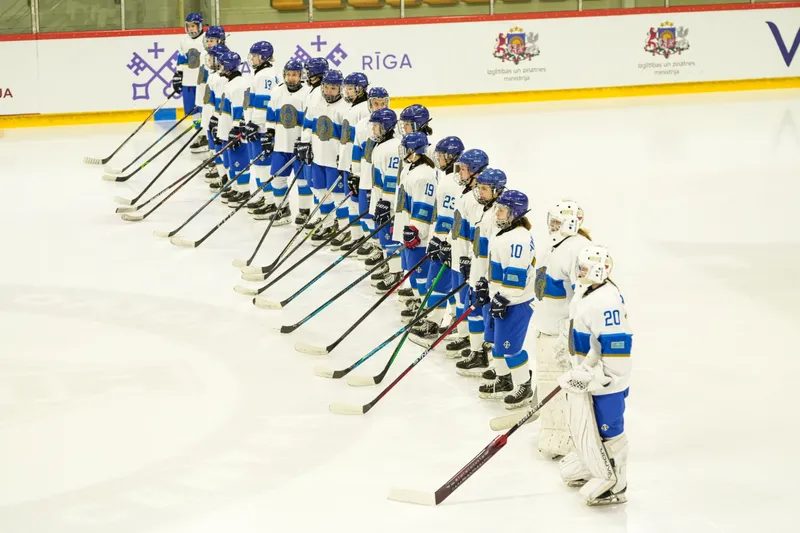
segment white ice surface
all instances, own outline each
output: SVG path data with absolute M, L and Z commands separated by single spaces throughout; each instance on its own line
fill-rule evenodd
M 124 185 L 101 182 L 102 168 L 81 164 L 84 155 L 105 156 L 135 127 L 131 124 L 6 131 L 0 142 L 0 175 L 5 193 L 0 222 L 0 533 L 409 532 L 524 532 L 617 533 L 797 531 L 800 469 L 797 387 L 800 359 L 790 340 L 796 330 L 800 249 L 797 220 L 800 185 L 800 93 L 777 92 L 432 110 L 436 139 L 453 133 L 490 154 L 492 165 L 507 171 L 511 185 L 530 194 L 538 247 L 545 247 L 544 223 L 547 206 L 565 196 L 581 201 L 596 241 L 612 247 L 635 335 L 634 370 L 626 420 L 631 446 L 628 505 L 587 509 L 559 479 L 556 466 L 535 453 L 538 422 L 520 429 L 504 449 L 437 509 L 387 501 L 391 486 L 434 491 L 494 437 L 487 422 L 506 411 L 475 396 L 476 383 L 457 376 L 440 352 L 423 361 L 365 417 L 336 416 L 328 411 L 329 402 L 366 403 L 382 388 L 359 389 L 312 375 L 314 364 L 345 368 L 399 327 L 397 302 L 387 302 L 327 358 L 295 353 L 294 342 L 330 343 L 376 298 L 366 282 L 290 336 L 271 329 L 297 321 L 363 271 L 360 263 L 350 259 L 282 311 L 261 310 L 231 289 L 242 280 L 230 261 L 247 257 L 265 225 L 240 213 L 199 249 L 184 249 L 152 236 L 152 230 L 172 230 L 209 197 L 199 177 L 145 221 L 127 224 L 114 214 L 113 195 L 133 197 L 160 167 L 155 163 Z M 337 257 L 326 249 L 265 294 L 282 300 Z M 197 239 L 230 210 L 213 204 L 180 234 Z M 112 163 L 121 167 L 163 130 L 150 124 Z M 274 228 L 257 262 L 268 263 L 294 229 Z M 151 191 L 157 191 L 199 160 L 186 154 Z M 393 379 L 421 350 L 409 343 L 386 379 Z M 387 348 L 355 372 L 369 376 L 379 371 L 391 351 Z

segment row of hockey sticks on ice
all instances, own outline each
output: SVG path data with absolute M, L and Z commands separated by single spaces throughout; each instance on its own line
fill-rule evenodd
M 272 217 L 259 240 L 253 253 L 249 259 L 245 262 L 241 262 L 240 260 L 234 260 L 233 265 L 238 268 L 240 263 L 242 266 L 250 264 L 268 235 L 277 217 Z M 286 193 L 277 207 L 276 212 L 279 214 L 288 201 L 290 194 L 302 171 L 304 163 L 299 166 L 299 170 L 294 174 L 293 178 L 288 187 Z M 297 156 L 294 156 L 289 163 L 291 164 L 296 160 Z
M 360 406 L 338 403 L 333 403 L 329 405 L 329 409 L 332 413 L 350 415 L 362 415 L 368 412 L 401 380 L 432 351 L 439 343 L 443 341 L 460 322 L 466 319 L 469 314 L 474 310 L 475 306 L 471 305 L 449 326 L 445 332 L 438 337 L 434 343 L 419 356 L 393 381 L 379 394 L 371 401 L 366 404 Z
M 281 251 L 273 262 L 269 265 L 257 267 L 258 266 L 250 266 L 258 250 L 258 247 L 247 261 L 235 259 L 232 264 L 241 269 L 243 274 L 266 274 L 276 269 L 279 263 L 278 263 L 297 237 L 302 233 L 305 228 L 301 226 Z M 332 186 L 328 189 L 307 218 L 308 221 L 313 221 L 316 214 L 327 201 L 343 178 L 341 173 L 337 178 Z M 317 225 L 312 231 L 306 234 L 301 243 L 309 238 L 317 231 L 321 229 L 321 225 Z M 288 254 L 290 255 L 296 251 L 298 247 L 296 247 Z M 337 208 L 344 204 L 341 201 Z M 351 196 L 348 191 L 347 199 Z
M 134 170 L 128 174 L 124 175 L 121 174 L 129 167 L 119 170 L 108 169 L 106 174 L 102 175 L 102 180 L 113 182 L 124 182 L 128 180 L 151 163 L 185 135 L 191 131 L 196 129 L 193 123 L 153 155 L 146 161 L 141 164 Z M 165 135 L 182 122 L 185 118 L 177 122 Z M 149 148 L 137 157 L 128 167 L 141 157 Z M 159 142 L 164 136 L 155 141 Z
M 190 216 L 185 221 L 172 231 L 154 231 L 153 233 L 156 237 L 167 238 L 171 238 L 187 225 L 201 212 L 209 205 L 233 185 L 238 179 L 242 175 L 248 171 L 255 162 L 262 159 L 266 154 L 262 153 L 251 161 L 248 165 L 232 178 L 225 183 L 215 194 Z M 275 178 L 272 177 L 264 186 L 265 186 Z
M 257 289 L 246 288 L 238 285 L 233 289 L 240 294 L 255 295 L 261 294 L 283 278 L 288 274 L 339 236 L 360 220 L 366 214 L 362 214 L 338 231 L 326 238 L 309 252 L 277 277 L 265 285 Z M 289 257 L 295 250 L 292 250 L 287 256 L 278 263 L 270 273 L 266 274 L 242 274 L 242 278 L 246 281 L 263 281 L 269 278 Z M 276 304 L 266 306 L 265 308 L 280 308 L 285 305 Z M 299 248 L 306 239 L 304 239 L 296 245 L 295 249 Z M 257 302 L 255 305 L 260 306 Z M 313 234 L 313 231 L 308 234 Z
M 84 157 L 83 162 L 89 164 L 96 165 L 105 164 L 112 159 L 127 142 L 137 134 L 152 117 L 172 99 L 176 92 L 172 92 L 167 96 L 166 100 L 148 115 L 140 125 L 108 156 L 105 158 L 99 158 L 88 156 Z
M 103 168 L 106 173 L 114 175 L 120 175 L 126 171 L 155 146 L 164 139 L 182 123 L 187 119 L 191 117 L 191 114 L 187 114 L 166 130 L 154 141 L 146 148 L 142 151 L 132 160 L 123 167 L 119 168 L 114 167 L 109 164 L 105 164 Z M 192 113 L 196 112 L 198 109 L 197 107 L 192 110 Z M 155 157 L 162 152 L 160 150 L 154 157 Z M 194 128 L 195 122 L 192 123 Z
M 340 370 L 332 370 L 322 367 L 315 367 L 314 372 L 317 376 L 335 379 L 340 379 L 362 364 L 391 343 L 395 339 L 415 326 L 435 310 L 432 306 L 419 314 L 410 322 L 402 327 L 364 356 L 348 367 Z M 466 286 L 466 281 L 446 295 L 446 299 L 456 295 L 462 288 Z
M 152 201 L 168 191 L 172 191 L 162 200 L 147 212 L 143 214 L 135 213 L 125 213 L 121 215 L 122 219 L 128 221 L 140 221 L 146 218 L 167 201 L 171 197 L 196 176 L 210 160 L 221 154 L 232 146 L 235 141 L 231 141 L 215 154 L 207 159 L 193 170 L 179 178 L 174 182 L 163 189 L 141 204 L 138 205 L 133 209 L 137 211 Z
M 268 309 L 281 309 L 290 303 L 327 274 L 354 252 L 355 246 L 339 256 L 334 262 L 329 265 L 303 286 L 290 296 L 280 302 L 276 302 L 257 297 L 253 299 L 253 304 L 258 307 Z M 347 289 L 338 295 L 337 297 L 353 287 L 387 262 L 397 252 L 393 252 L 390 256 L 383 260 L 377 265 L 349 285 Z M 290 326 L 285 326 L 281 328 L 281 332 L 288 333 L 300 326 L 306 320 L 312 318 L 309 316 L 301 322 L 294 325 L 294 329 L 288 329 L 284 332 L 284 328 L 290 328 Z M 367 236 L 358 241 L 359 244 L 363 242 L 388 224 L 388 222 Z M 257 290 L 262 292 L 278 280 L 274 281 Z M 299 264 L 306 260 L 312 254 L 309 254 L 296 263 Z M 323 242 L 329 242 L 336 236 L 332 235 Z M 316 249 L 323 248 L 323 244 Z
M 503 427 L 492 425 L 492 429 L 499 430 L 511 427 L 507 432 L 495 438 L 451 478 L 433 493 L 414 490 L 394 488 L 390 490 L 388 498 L 395 501 L 433 506 L 438 505 L 446 499 L 506 445 L 508 440 L 520 427 L 528 422 L 554 397 L 561 391 L 561 387 L 557 386 L 537 404 L 533 406 L 523 415 L 511 415 L 494 419 L 492 423 L 496 421 L 516 417 L 516 421 L 509 426 Z
M 332 343 L 326 346 L 322 347 L 303 342 L 300 342 L 295 345 L 295 350 L 301 353 L 312 355 L 327 355 L 333 350 L 373 312 L 400 286 L 397 285 L 386 293 L 360 317 L 337 339 Z M 422 302 L 415 318 L 423 311 L 428 300 L 440 278 L 447 268 L 443 265 L 439 272 L 433 281 L 431 286 Z M 400 344 L 405 341 L 405 336 Z
M 314 317 L 325 309 L 343 295 L 353 288 L 367 277 L 368 272 L 354 281 L 302 319 L 294 324 L 287 326 L 281 326 L 280 333 L 291 333 Z M 424 258 L 419 262 L 399 281 L 387 292 L 391 293 L 398 289 L 410 276 L 416 268 L 419 268 L 426 258 Z M 346 256 L 341 256 L 333 266 L 341 261 Z M 385 301 L 386 294 L 379 302 Z M 392 253 L 397 253 L 399 249 L 394 252 Z
M 142 197 L 175 161 L 185 149 L 189 147 L 192 142 L 199 132 L 197 130 L 187 141 L 170 159 L 149 183 L 132 199 L 127 199 L 116 195 L 113 199 L 114 202 L 128 207 L 117 208 L 115 213 L 123 213 L 135 211 L 141 208 L 141 206 L 132 206 L 142 198 Z M 193 172 L 202 170 L 202 163 L 181 177 L 184 177 Z M 203 162 L 203 164 L 207 164 L 208 159 Z
M 199 239 L 194 241 L 173 236 L 170 240 L 171 243 L 178 246 L 194 248 L 198 247 L 239 211 L 247 205 L 247 202 L 243 202 L 235 208 L 210 230 Z M 277 176 L 294 162 L 290 160 L 287 164 L 272 176 L 259 187 L 253 197 L 261 193 L 265 192 L 267 187 L 272 181 Z M 288 193 L 291 189 L 291 184 L 287 190 L 286 198 L 288 198 Z M 275 220 L 273 219 L 270 224 Z

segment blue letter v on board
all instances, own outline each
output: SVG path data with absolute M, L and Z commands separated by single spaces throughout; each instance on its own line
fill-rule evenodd
M 798 48 L 800 45 L 800 28 L 798 29 L 791 47 L 788 51 L 781 34 L 775 23 L 768 21 L 765 23 L 767 23 L 775 39 L 787 67 L 791 65 Z

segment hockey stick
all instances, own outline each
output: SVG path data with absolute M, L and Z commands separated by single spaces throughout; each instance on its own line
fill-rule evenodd
M 128 207 L 122 207 L 115 210 L 116 213 L 124 213 L 138 210 L 141 206 L 132 207 L 155 183 L 174 162 L 184 150 L 188 147 L 199 132 L 198 130 L 189 138 L 187 142 L 183 145 L 179 149 L 156 175 L 140 192 L 137 196 L 131 199 L 126 199 L 116 195 L 113 199 L 115 203 L 121 204 Z M 183 177 L 200 170 L 196 167 L 183 175 Z
M 361 406 L 337 403 L 329 404 L 329 410 L 333 413 L 338 414 L 359 415 L 366 414 L 404 377 L 436 347 L 451 331 L 473 311 L 474 306 L 470 306 L 443 334 L 439 336 L 429 349 L 426 350 L 411 363 L 401 374 L 370 402 Z
M 148 212 L 144 214 L 132 213 L 125 213 L 120 216 L 124 221 L 140 221 L 146 218 L 159 207 L 164 203 L 202 170 L 205 165 L 201 163 L 190 173 L 183 176 L 154 195 L 146 201 L 139 205 L 134 209 L 138 210 L 166 192 L 174 188 L 175 189 L 160 202 Z M 224 152 L 232 145 L 233 141 L 231 141 L 221 149 L 217 154 Z
M 435 307 L 431 307 L 415 317 L 412 321 L 402 327 L 372 350 L 367 354 L 345 369 L 339 370 L 332 370 L 320 366 L 314 368 L 315 375 L 326 378 L 339 379 L 343 377 L 372 357 L 373 355 L 381 350 L 402 334 L 408 331 L 434 311 Z M 455 295 L 467 284 L 465 283 L 447 294 L 447 298 Z
M 88 156 L 84 157 L 83 162 L 85 163 L 94 165 L 105 164 L 112 159 L 127 142 L 136 135 L 153 116 L 165 105 L 170 101 L 175 94 L 174 90 L 162 104 L 150 113 L 147 117 L 108 157 L 102 159 Z
M 291 255 L 301 247 L 303 243 L 314 235 L 322 228 L 318 224 L 313 230 L 307 233 L 299 243 L 282 258 L 280 253 L 278 257 L 269 267 L 271 269 L 265 273 L 243 273 L 241 277 L 243 280 L 252 282 L 265 281 L 281 266 L 288 260 Z M 322 248 L 330 242 L 349 229 L 353 224 L 351 221 L 346 225 L 324 240 L 307 255 L 290 268 L 290 270 L 294 268 L 311 255 Z M 349 193 L 333 210 L 340 208 L 350 197 Z M 249 290 L 255 294 L 260 294 L 260 292 Z M 253 267 L 243 267 L 243 271 Z M 281 276 L 285 275 L 288 271 L 285 271 Z M 256 267 L 259 268 L 267 268 L 265 267 Z
M 202 211 L 222 194 L 237 181 L 239 177 L 249 170 L 256 161 L 262 159 L 265 154 L 263 152 L 254 159 L 243 169 L 235 176 L 226 183 L 207 201 L 177 228 L 169 232 L 161 231 L 155 231 L 153 232 L 156 237 L 172 237 L 182 229 Z M 272 177 L 269 181 L 271 182 Z
M 433 493 L 413 490 L 392 488 L 389 493 L 388 499 L 401 502 L 432 506 L 439 505 L 506 445 L 509 438 L 561 390 L 561 386 L 556 386 L 556 388 L 531 409 L 515 424 L 505 433 L 495 438 L 449 480 Z
M 327 346 L 321 347 L 309 344 L 304 342 L 300 342 L 295 345 L 295 350 L 299 352 L 311 355 L 327 355 L 334 349 L 372 313 L 379 306 L 393 293 L 397 286 L 396 286 L 383 295 L 335 341 Z M 415 318 L 424 310 L 426 304 L 436 285 L 446 269 L 444 264 L 433 281 L 422 302 Z M 428 253 L 423 259 L 423 261 L 428 257 Z
M 126 175 L 121 175 L 127 168 L 117 171 L 107 171 L 110 172 L 102 176 L 102 180 L 113 182 L 125 182 L 142 170 L 185 135 L 193 129 L 195 129 L 194 125 L 191 125 L 174 138 L 166 145 L 148 159 L 132 172 Z M 176 123 L 177 126 L 180 123 Z
M 301 226 L 283 249 L 278 255 L 275 261 L 271 264 L 266 266 L 258 267 L 249 266 L 249 262 L 241 260 L 234 260 L 233 265 L 241 269 L 244 274 L 256 274 L 261 273 L 265 274 L 277 268 L 278 262 L 291 245 L 294 240 L 303 232 L 305 226 Z M 308 216 L 308 221 L 313 220 L 313 218 L 330 196 L 342 178 L 341 174 L 336 180 L 332 186 L 328 189 L 323 197 Z M 320 228 L 318 225 L 314 230 L 306 234 L 305 238 L 300 242 L 302 243 Z M 298 248 L 296 247 L 289 253 L 291 254 Z M 350 197 L 349 192 L 346 199 Z M 341 206 L 341 202 L 337 208 Z M 248 261 L 252 262 L 252 258 Z
M 258 307 L 268 309 L 281 309 L 287 305 L 334 268 L 354 251 L 351 249 L 341 255 L 332 263 L 311 280 L 293 294 L 280 302 L 275 302 L 258 298 L 253 298 L 253 304 Z M 257 290 L 262 292 L 279 280 L 287 271 L 271 282 Z M 367 272 L 350 285 L 347 289 L 351 288 L 370 274 L 372 272 Z M 289 328 L 292 326 L 282 326 L 281 331 L 285 333 L 291 332 L 303 323 L 296 324 L 294 328 L 283 331 L 285 328 Z M 372 268 L 372 271 L 376 270 L 386 262 L 388 262 L 388 258 Z M 296 266 L 301 263 L 312 254 L 310 253 L 295 265 Z M 332 240 L 335 236 L 330 236 L 326 241 Z M 319 246 L 317 250 L 321 249 L 324 246 Z M 307 320 L 312 317 L 306 317 Z
M 244 202 L 235 208 L 201 238 L 195 241 L 191 241 L 177 237 L 172 237 L 170 240 L 171 243 L 178 246 L 195 248 L 198 247 L 239 211 L 244 207 L 246 207 L 247 202 Z M 261 186 L 257 191 L 256 194 L 260 194 L 266 190 L 266 188 L 283 169 L 282 169 L 272 176 L 265 182 Z M 287 191 L 287 199 L 289 190 L 291 190 L 291 184 Z M 288 166 L 292 162 L 288 162 L 286 166 Z

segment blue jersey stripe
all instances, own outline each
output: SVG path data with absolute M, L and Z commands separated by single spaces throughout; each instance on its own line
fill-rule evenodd
M 558 280 L 553 278 L 548 274 L 546 274 L 546 283 L 544 293 L 544 297 L 554 299 L 561 299 L 566 298 L 566 290 L 564 286 L 564 280 Z
M 582 355 L 587 355 L 590 349 L 590 335 L 573 329 L 573 346 L 575 354 Z
M 601 346 L 601 352 L 603 356 L 620 357 L 629 357 L 631 352 L 632 344 L 632 335 L 623 333 L 617 333 L 613 334 L 602 334 L 597 338 Z
M 504 286 L 516 288 L 524 288 L 527 281 L 527 269 L 525 269 L 514 267 L 507 267 L 503 273 L 503 279 L 502 283 Z

